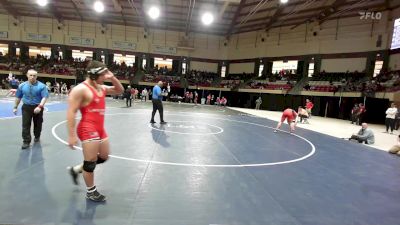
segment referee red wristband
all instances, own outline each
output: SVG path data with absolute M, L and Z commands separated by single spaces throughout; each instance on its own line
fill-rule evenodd
M 42 109 L 44 107 L 41 105 L 36 106 Z

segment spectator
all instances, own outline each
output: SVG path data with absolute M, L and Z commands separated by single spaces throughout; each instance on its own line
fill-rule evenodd
M 309 118 L 311 118 L 312 113 L 312 109 L 314 106 L 312 102 L 308 99 L 306 99 L 306 110 L 308 114 Z
M 51 91 L 51 82 L 49 81 L 47 81 L 46 84 L 47 89 L 50 94 Z
M 400 107 L 397 108 L 397 113 L 395 119 L 395 130 L 398 130 L 400 126 Z
M 391 134 L 392 134 L 395 127 L 395 119 L 398 112 L 397 113 L 397 108 L 395 104 L 396 103 L 391 103 L 391 107 L 386 110 L 386 118 L 385 122 L 386 128 L 386 133 L 388 133 L 390 126 Z
M 358 119 L 358 124 L 359 126 L 362 122 L 363 124 L 363 119 L 366 112 L 366 109 L 364 104 L 362 103 L 359 104 Z
M 194 93 L 194 104 L 197 105 L 198 99 L 198 94 L 196 90 Z
M 20 82 L 14 77 L 12 77 L 12 80 L 11 78 L 10 83 L 11 89 L 17 89 L 19 85 Z
M 358 132 L 357 134 L 353 134 L 349 139 L 350 140 L 355 140 L 359 142 L 360 143 L 370 144 L 374 144 L 375 140 L 373 131 L 372 130 L 368 128 L 368 124 L 366 123 L 362 123 L 362 127 Z
M 126 100 L 126 106 L 127 108 L 132 106 L 132 93 L 131 86 L 129 86 L 125 89 L 124 93 L 124 97 Z
M 133 98 L 134 100 L 137 99 L 138 94 L 139 92 L 137 88 L 135 88 L 131 91 L 133 92 L 132 95 L 133 93 Z
M 142 91 L 141 96 L 141 101 L 143 101 L 143 98 L 146 103 L 148 93 L 146 88 L 145 87 Z
M 221 102 L 220 101 L 220 97 L 217 97 L 216 100 L 215 105 L 219 106 Z
M 63 83 L 61 86 L 61 94 L 63 95 L 67 95 L 68 93 L 68 88 L 66 83 Z
M 358 119 L 359 109 L 359 105 L 356 103 L 352 109 L 351 112 L 351 124 L 358 124 Z
M 211 94 L 208 94 L 206 102 L 207 105 L 210 105 L 211 103 Z
M 389 151 L 389 153 L 396 154 L 399 156 L 400 156 L 400 134 L 397 139 L 397 144 L 394 145 Z
M 261 95 L 256 101 L 256 108 L 254 109 L 259 110 L 260 110 L 260 107 L 262 103 L 262 100 Z
M 227 102 L 227 99 L 224 97 L 223 96 L 220 100 L 220 105 L 222 106 L 226 106 Z
M 193 103 L 193 97 L 194 99 L 193 93 L 194 92 L 189 92 L 189 103 Z

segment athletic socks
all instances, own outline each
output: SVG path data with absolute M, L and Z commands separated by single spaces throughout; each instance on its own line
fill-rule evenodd
M 73 169 L 75 173 L 82 173 L 83 169 L 83 164 L 80 164 L 75 166 L 74 165 Z
M 98 202 L 102 202 L 106 201 L 106 196 L 103 195 L 98 192 L 96 187 L 95 185 L 91 187 L 87 187 L 87 189 L 86 198 L 92 201 Z

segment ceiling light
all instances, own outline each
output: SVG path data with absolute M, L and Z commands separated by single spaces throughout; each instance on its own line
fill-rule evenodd
M 204 25 L 209 25 L 214 21 L 214 17 L 211 13 L 207 12 L 203 14 L 201 19 Z
M 160 16 L 160 11 L 158 7 L 154 6 L 152 6 L 148 11 L 148 15 L 151 17 L 149 18 L 156 19 Z
M 280 3 L 285 4 L 289 1 L 287 0 L 280 0 Z
M 48 0 L 38 0 L 36 1 L 39 6 L 43 7 L 47 5 L 48 4 Z
M 104 10 L 104 4 L 100 1 L 96 1 L 94 4 L 94 10 L 99 13 L 103 12 Z

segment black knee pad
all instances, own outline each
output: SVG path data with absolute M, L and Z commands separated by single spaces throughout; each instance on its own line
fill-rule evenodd
M 93 172 L 96 166 L 96 162 L 94 161 L 84 161 L 83 168 L 84 171 L 91 173 Z
M 95 163 L 99 164 L 103 163 L 109 159 L 103 159 L 99 157 L 97 159 L 97 162 Z

